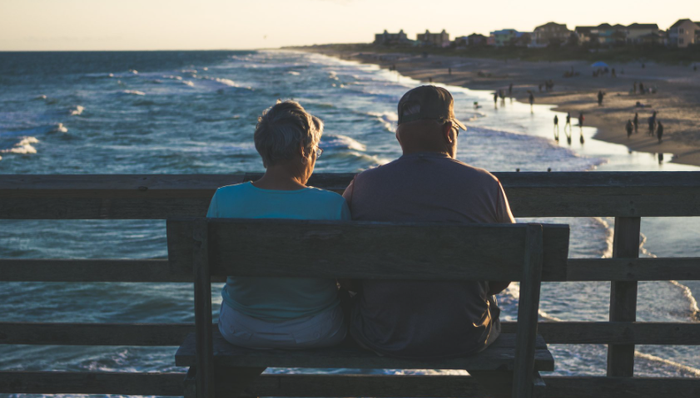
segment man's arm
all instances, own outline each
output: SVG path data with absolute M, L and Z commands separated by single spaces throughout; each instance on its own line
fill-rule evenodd
M 507 198 L 500 182 L 498 182 L 498 187 L 496 209 L 498 223 L 507 223 L 511 224 L 515 223 L 515 220 L 510 209 Z M 489 288 L 488 295 L 494 295 L 500 293 L 510 285 L 511 281 L 489 281 Z

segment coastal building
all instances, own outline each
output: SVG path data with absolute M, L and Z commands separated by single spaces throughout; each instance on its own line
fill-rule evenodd
M 578 37 L 581 44 L 588 43 L 599 45 L 621 45 L 625 43 L 627 39 L 627 35 L 628 27 L 620 24 L 612 25 L 608 23 L 604 23 L 597 26 L 577 26 L 575 29 L 575 33 Z M 642 30 L 641 35 L 650 33 L 650 30 Z M 632 29 L 636 32 L 637 32 L 637 29 Z
M 471 46 L 476 46 L 487 45 L 487 37 L 483 35 L 475 33 L 474 33 L 468 36 L 468 45 Z
M 397 33 L 389 33 L 386 29 L 383 33 L 375 34 L 375 39 L 374 44 L 388 45 L 392 45 L 403 44 L 410 42 L 406 34 L 401 30 Z
M 649 44 L 649 40 L 655 40 L 659 38 L 659 28 L 657 24 L 646 24 L 634 23 L 626 26 L 626 43 L 631 44 Z
M 493 42 L 492 46 L 501 47 L 514 44 L 516 39 L 519 37 L 519 31 L 512 29 L 503 29 L 496 31 L 490 32 L 490 36 L 493 38 Z
M 700 38 L 700 22 L 696 23 L 688 19 L 680 19 L 669 28 L 668 37 L 668 44 L 675 47 L 685 48 L 689 45 L 697 43 Z
M 417 34 L 417 40 L 425 45 L 433 46 L 438 47 L 448 47 L 450 44 L 449 34 L 443 29 L 441 33 L 430 33 L 428 29 L 426 32 L 421 34 Z
M 532 42 L 534 46 L 560 45 L 568 41 L 572 32 L 568 29 L 566 24 L 560 24 L 553 22 L 549 22 L 549 23 L 536 27 L 532 35 Z

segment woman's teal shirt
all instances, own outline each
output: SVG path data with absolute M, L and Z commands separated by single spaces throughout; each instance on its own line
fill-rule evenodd
M 338 305 L 336 281 L 332 279 L 310 278 L 280 278 L 229 277 L 221 293 L 225 304 L 246 315 L 263 320 L 278 321 L 314 315 Z M 343 197 L 333 192 L 311 187 L 290 191 L 259 189 L 249 182 L 219 188 L 212 199 L 207 215 L 210 218 L 292 219 L 307 220 L 350 220 L 349 209 Z

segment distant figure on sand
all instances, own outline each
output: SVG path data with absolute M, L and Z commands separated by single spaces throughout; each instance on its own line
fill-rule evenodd
M 638 133 L 638 114 L 636 111 L 635 114 L 633 121 L 634 128 L 634 132 L 635 134 Z
M 531 106 L 531 113 L 533 110 L 534 100 L 534 96 L 532 92 L 530 90 L 529 95 L 529 102 Z
M 566 132 L 567 125 L 570 131 L 571 129 L 571 117 L 570 112 L 567 112 L 566 121 L 564 129 Z
M 649 134 L 650 136 L 654 136 L 655 135 L 656 121 L 656 111 L 654 111 L 651 117 L 650 116 L 648 120 Z
M 656 133 L 658 140 L 659 143 L 661 143 L 664 130 L 662 123 L 659 121 L 657 124 L 657 128 Z
M 579 120 L 580 134 L 580 143 L 583 144 L 585 140 L 584 141 L 583 130 L 584 117 L 583 113 L 579 113 L 578 122 Z
M 559 120 L 557 115 L 555 115 L 554 118 L 554 137 L 555 141 L 559 142 L 559 124 L 558 126 Z
M 629 139 L 632 133 L 634 128 L 631 120 L 628 120 L 627 124 L 626 125 L 626 130 L 628 139 Z
M 644 88 L 644 84 L 641 82 L 640 81 L 639 86 L 640 94 L 645 94 Z
M 513 88 L 513 83 L 510 83 L 509 85 L 508 92 L 508 96 L 512 98 Z
M 597 97 L 598 99 L 598 105 L 601 106 L 602 106 L 603 101 L 605 93 L 601 90 L 598 93 Z
M 493 97 L 494 103 L 494 107 L 497 107 L 498 96 L 498 92 L 496 92 L 498 91 L 494 92 Z

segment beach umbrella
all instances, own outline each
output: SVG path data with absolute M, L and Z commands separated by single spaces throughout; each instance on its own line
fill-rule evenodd
M 598 68 L 609 68 L 609 65 L 601 61 L 600 61 L 591 65 L 591 67 Z

